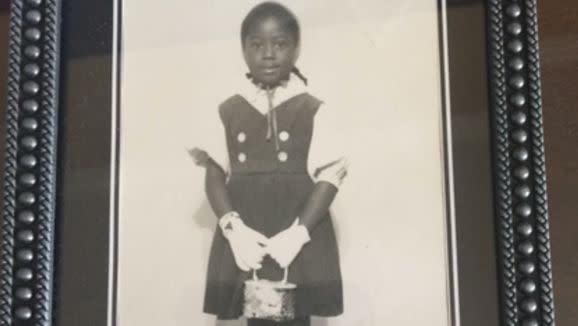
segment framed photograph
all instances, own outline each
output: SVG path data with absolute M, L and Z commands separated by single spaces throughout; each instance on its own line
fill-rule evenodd
M 347 325 L 518 326 L 554 325 L 553 302 L 535 0 L 394 0 L 272 1 L 12 0 L 11 11 L 5 174 L 0 259 L 0 325 L 79 326 L 228 325 L 343 326 Z

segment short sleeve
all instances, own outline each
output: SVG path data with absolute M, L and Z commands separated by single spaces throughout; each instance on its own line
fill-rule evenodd
M 342 173 L 343 169 L 347 170 L 347 154 L 338 127 L 340 123 L 337 112 L 333 112 L 323 103 L 317 111 L 314 117 L 313 129 L 308 161 L 308 171 L 312 178 L 316 181 L 322 180 L 330 182 L 338 188 L 344 180 Z

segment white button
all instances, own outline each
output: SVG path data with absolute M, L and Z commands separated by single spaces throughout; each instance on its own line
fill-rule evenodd
M 287 153 L 282 151 L 278 153 L 278 159 L 282 162 L 283 162 L 287 161 L 288 157 L 288 154 Z
M 290 138 L 290 134 L 286 131 L 281 131 L 279 135 L 280 140 L 285 142 L 286 141 Z
M 246 138 L 246 134 L 244 132 L 240 132 L 237 137 L 238 142 L 242 143 L 245 142 Z
M 246 161 L 246 154 L 244 153 L 239 153 L 238 156 L 238 160 L 242 163 Z

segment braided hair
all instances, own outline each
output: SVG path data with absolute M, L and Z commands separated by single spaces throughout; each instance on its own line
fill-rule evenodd
M 257 23 L 267 18 L 274 17 L 279 21 L 282 27 L 290 32 L 298 45 L 300 42 L 300 27 L 296 16 L 286 7 L 276 2 L 268 1 L 255 6 L 247 15 L 243 21 L 241 27 L 241 38 L 242 46 L 245 47 L 245 42 L 251 28 Z M 294 74 L 307 86 L 308 80 L 295 65 L 290 72 Z M 246 78 L 253 79 L 252 73 L 247 73 Z

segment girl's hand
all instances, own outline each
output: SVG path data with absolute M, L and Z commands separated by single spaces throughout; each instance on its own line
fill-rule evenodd
M 270 239 L 267 248 L 267 253 L 283 268 L 288 267 L 296 257 L 304 245 L 310 241 L 309 233 L 306 227 L 299 224 L 299 218 L 297 218 L 293 224 L 287 229 L 279 233 Z
M 219 226 L 223 232 L 223 234 L 228 240 L 232 250 L 237 266 L 244 271 L 248 271 L 252 269 L 257 270 L 263 266 L 261 264 L 264 257 L 267 253 L 266 248 L 269 240 L 265 236 L 245 225 L 239 216 L 236 212 L 231 212 L 219 219 Z
M 238 232 L 234 232 L 229 236 L 229 241 L 237 266 L 242 270 L 246 272 L 253 270 L 259 270 L 262 266 L 262 261 L 266 253 L 265 247 L 261 243 L 260 241 L 256 241 L 250 236 L 248 237 Z
M 210 158 L 209 154 L 205 151 L 196 147 L 192 149 L 188 149 L 187 151 L 189 154 L 193 159 L 196 165 L 201 166 L 206 166 L 208 161 Z

